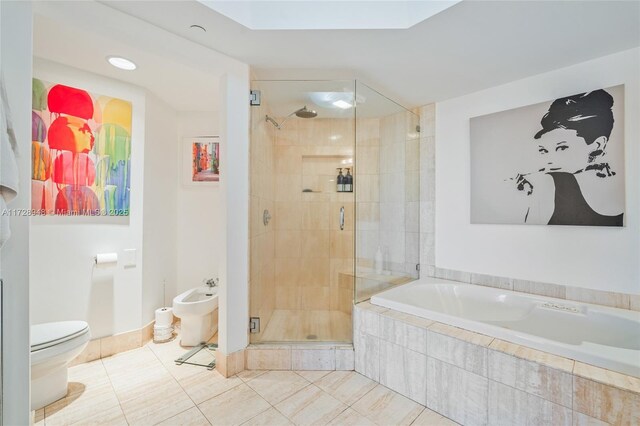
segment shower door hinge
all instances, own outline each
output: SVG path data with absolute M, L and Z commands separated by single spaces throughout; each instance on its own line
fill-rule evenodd
M 420 125 L 416 125 L 416 132 L 419 133 L 421 132 L 421 128 Z
M 418 271 L 419 273 L 420 269 L 420 264 L 416 264 L 416 271 Z
M 260 331 L 260 318 L 258 317 L 250 317 L 249 329 L 250 333 L 259 333 Z
M 261 104 L 261 92 L 258 90 L 250 90 L 250 105 L 253 106 L 260 106 Z

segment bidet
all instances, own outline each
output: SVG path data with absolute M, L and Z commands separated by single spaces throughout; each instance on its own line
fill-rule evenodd
M 208 341 L 214 335 L 217 330 L 218 320 L 217 314 L 218 302 L 217 288 L 206 285 L 191 289 L 177 296 L 173 300 L 173 312 L 175 316 L 181 319 L 181 340 L 180 342 L 182 346 L 195 346 Z

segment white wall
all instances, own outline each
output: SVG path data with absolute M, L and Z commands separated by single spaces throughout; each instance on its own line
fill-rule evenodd
M 12 238 L 2 247 L 0 262 L 0 275 L 4 281 L 2 299 L 2 417 L 0 423 L 8 425 L 29 425 L 30 415 L 30 339 L 29 316 L 29 270 L 28 266 L 29 246 L 29 221 L 27 217 L 13 217 L 11 221 Z M 20 184 L 18 196 L 7 206 L 13 209 L 30 209 L 31 145 L 31 54 L 32 19 L 30 2 L 9 2 L 1 1 L 0 6 L 0 61 L 15 131 L 18 144 L 18 154 L 17 158 Z
M 34 57 L 34 77 L 48 81 L 82 88 L 90 92 L 132 101 L 132 150 L 130 216 L 117 218 L 107 217 L 34 217 L 31 222 L 30 267 L 31 297 L 31 323 L 65 320 L 84 320 L 89 322 L 93 339 L 140 328 L 142 321 L 141 311 L 142 307 L 143 187 L 145 145 L 145 94 L 143 90 L 134 86 Z M 124 249 L 137 249 L 137 266 L 125 268 L 121 259 L 116 267 L 104 269 L 94 267 L 93 258 L 97 253 L 116 252 L 122 258 Z
M 623 52 L 438 103 L 436 107 L 436 266 L 444 268 L 588 288 L 636 294 L 640 293 L 640 223 L 639 210 L 640 133 L 638 117 L 640 113 L 640 48 Z M 625 83 L 626 203 L 626 227 L 619 229 L 600 227 L 501 225 L 470 225 L 469 192 L 469 118 L 477 116 L 551 100 L 563 96 Z
M 177 215 L 177 282 L 176 295 L 191 288 L 201 285 L 204 278 L 214 278 L 219 276 L 219 263 L 223 247 L 220 240 L 221 214 L 220 186 L 207 186 L 201 187 L 187 186 L 182 183 L 183 152 L 182 139 L 186 137 L 219 135 L 219 114 L 215 112 L 189 112 L 179 114 L 179 136 L 176 140 L 179 147 L 178 152 L 178 166 L 181 178 L 177 180 L 177 198 L 178 202 Z M 224 145 L 226 141 L 222 140 L 220 144 Z
M 249 124 L 249 107 L 246 96 L 249 92 L 249 68 L 245 65 L 231 70 L 221 80 L 221 138 L 229 142 L 221 147 L 221 165 L 228 164 L 221 176 L 221 219 L 220 240 L 223 248 L 221 253 L 219 273 L 222 283 L 219 294 L 219 351 L 223 354 L 230 354 L 245 348 L 248 344 L 249 292 Z
M 144 212 L 143 223 L 142 316 L 143 326 L 155 318 L 155 310 L 166 305 L 171 306 L 172 300 L 176 293 L 177 267 L 177 198 L 178 188 L 176 183 L 179 179 L 177 158 L 179 151 L 176 141 L 178 141 L 178 117 L 174 110 L 154 95 L 147 92 L 146 101 L 144 176 Z

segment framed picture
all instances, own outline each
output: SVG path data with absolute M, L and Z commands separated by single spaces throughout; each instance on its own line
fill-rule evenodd
M 183 184 L 191 186 L 213 186 L 218 185 L 220 178 L 220 141 L 218 136 L 209 136 L 205 137 L 183 138 Z
M 602 226 L 624 227 L 625 200 L 624 143 L 624 85 L 619 85 L 571 95 L 532 105 L 472 118 L 470 122 L 470 172 L 471 224 L 522 224 L 545 225 Z
M 82 89 L 33 78 L 32 89 L 32 173 L 31 190 L 32 210 L 39 215 L 92 216 L 128 216 L 130 207 L 130 186 L 132 167 L 131 157 L 132 105 L 129 101 L 89 92 Z

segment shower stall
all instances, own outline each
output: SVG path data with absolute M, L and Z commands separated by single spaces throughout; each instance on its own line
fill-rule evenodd
M 418 278 L 420 253 L 419 204 L 419 116 L 358 81 L 252 81 L 252 92 L 256 94 L 251 111 L 250 173 L 250 289 L 251 343 L 352 342 L 352 305 L 378 292 Z

